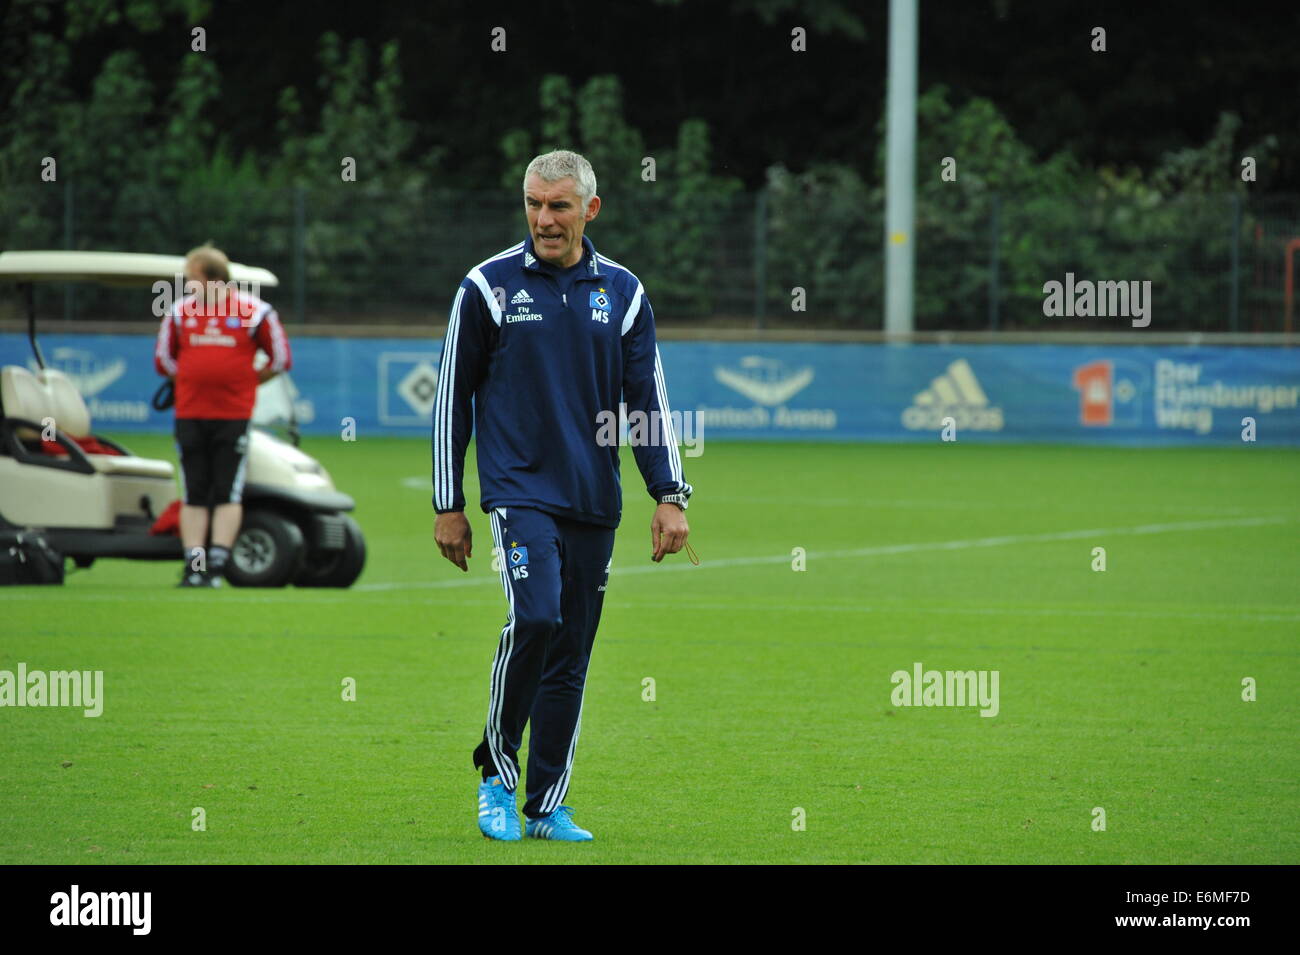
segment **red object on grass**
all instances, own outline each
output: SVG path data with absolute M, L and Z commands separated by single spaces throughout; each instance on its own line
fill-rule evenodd
M 178 498 L 168 506 L 157 519 L 149 531 L 150 535 L 156 536 L 179 535 L 179 517 L 181 502 Z

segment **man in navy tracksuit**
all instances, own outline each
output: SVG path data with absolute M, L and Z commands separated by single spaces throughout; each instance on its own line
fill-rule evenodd
M 443 349 L 432 431 L 435 538 L 442 555 L 465 571 L 473 549 L 462 489 L 464 457 L 472 431 L 476 433 L 482 509 L 487 513 L 509 610 L 491 670 L 489 709 L 484 735 L 472 758 L 482 772 L 478 810 L 480 831 L 489 838 L 513 840 L 526 836 L 584 842 L 593 836 L 573 823 L 566 797 L 579 731 L 585 677 L 607 584 L 614 537 L 621 513 L 617 424 L 620 402 L 625 402 L 635 458 L 650 494 L 658 503 L 650 526 L 654 562 L 683 548 L 689 531 L 684 515 L 692 488 L 684 479 L 656 343 L 652 307 L 637 277 L 596 251 L 583 230 L 601 208 L 591 165 L 577 153 L 561 150 L 535 157 L 524 175 L 524 199 L 530 237 L 472 268 L 456 293 Z M 530 721 L 524 834 L 520 827 L 514 794 L 521 777 L 517 754 Z

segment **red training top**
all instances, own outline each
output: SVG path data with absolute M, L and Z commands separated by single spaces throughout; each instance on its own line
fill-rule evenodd
M 276 311 L 267 303 L 248 293 L 229 291 L 223 304 L 208 305 L 189 294 L 176 303 L 161 323 L 155 350 L 155 366 L 160 375 L 175 375 L 175 417 L 180 418 L 225 419 L 250 419 L 253 411 L 258 381 L 252 362 L 259 348 L 270 357 L 270 369 L 287 372 L 292 364 L 289 345 Z

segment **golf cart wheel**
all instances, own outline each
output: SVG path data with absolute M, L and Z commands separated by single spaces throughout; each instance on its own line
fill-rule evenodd
M 366 548 L 361 528 L 350 515 L 341 515 L 344 523 L 345 543 L 342 549 L 330 551 L 316 551 L 309 553 L 305 563 L 294 582 L 298 587 L 349 587 L 359 576 L 365 564 Z
M 269 511 L 252 511 L 245 514 L 241 529 L 232 548 L 225 575 L 231 584 L 243 587 L 283 587 L 299 572 L 305 553 L 304 537 L 301 530 L 294 522 Z

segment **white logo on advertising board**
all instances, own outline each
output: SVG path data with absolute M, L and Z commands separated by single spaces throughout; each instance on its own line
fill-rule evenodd
M 437 397 L 438 367 L 441 355 L 435 351 L 416 352 L 384 352 L 379 356 L 378 373 L 379 380 L 378 401 L 379 420 L 381 424 L 393 426 L 428 426 Z
M 992 405 L 979 383 L 969 363 L 964 359 L 957 359 L 948 366 L 944 373 L 934 378 L 928 387 L 915 396 L 911 406 L 902 412 L 902 424 L 909 430 L 940 430 L 944 418 L 952 416 L 958 429 L 981 431 L 1001 431 L 1004 423 L 1002 408 Z
M 150 416 L 150 406 L 146 400 L 101 400 L 97 396 L 121 378 L 127 370 L 127 360 L 120 356 L 104 362 L 92 351 L 60 345 L 51 351 L 47 363 L 51 367 L 63 372 L 76 388 L 86 404 L 91 421 L 118 422 L 146 422 Z M 27 365 L 34 374 L 39 372 L 39 366 L 30 358 Z
M 696 413 L 700 424 L 718 428 L 747 429 L 778 429 L 824 431 L 832 430 L 838 425 L 834 408 L 788 408 L 787 403 L 811 384 L 816 376 L 812 366 L 790 369 L 782 361 L 755 355 L 741 357 L 738 368 L 716 366 L 713 372 L 716 380 L 754 402 L 752 407 L 700 407 Z

